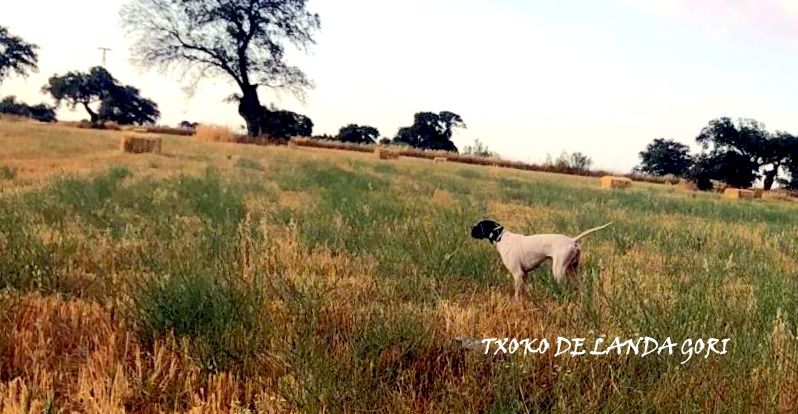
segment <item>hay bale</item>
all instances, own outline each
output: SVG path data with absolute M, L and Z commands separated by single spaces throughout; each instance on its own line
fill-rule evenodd
M 631 187 L 632 183 L 631 179 L 625 177 L 609 176 L 605 176 L 600 179 L 601 188 L 606 189 L 623 189 Z
M 153 137 L 148 137 L 137 135 L 123 135 L 121 142 L 121 150 L 126 153 L 133 153 L 137 154 L 142 153 L 161 153 L 162 145 L 161 138 Z
M 754 191 L 750 190 L 741 189 L 733 188 L 726 188 L 723 193 L 723 197 L 726 199 L 754 199 Z
M 758 199 L 762 199 L 763 197 L 764 189 L 760 188 L 757 188 L 753 190 L 754 194 L 753 193 L 753 198 Z
M 394 159 L 398 158 L 399 154 L 394 151 L 389 150 L 381 148 L 376 148 L 374 151 L 378 158 L 382 160 L 387 160 Z
M 763 200 L 767 200 L 790 201 L 794 201 L 794 198 L 788 192 L 775 190 L 777 191 L 767 191 L 763 192 L 762 197 Z
M 449 160 L 445 157 L 434 157 L 434 162 L 439 163 L 447 162 Z

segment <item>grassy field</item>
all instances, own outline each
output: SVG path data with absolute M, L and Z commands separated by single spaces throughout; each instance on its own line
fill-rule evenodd
M 126 155 L 117 150 L 120 133 L 0 121 L 0 408 L 5 412 L 220 412 L 666 412 L 795 412 L 798 408 L 796 319 L 798 304 L 798 208 L 790 202 L 725 201 L 713 194 L 682 193 L 671 187 L 642 183 L 625 192 L 599 191 L 596 179 L 405 159 L 380 161 L 367 154 L 201 142 L 189 138 L 165 137 L 162 155 Z M 585 240 L 580 288 L 555 286 L 546 265 L 529 276 L 526 301 L 513 302 L 511 282 L 493 246 L 468 238 L 471 224 L 488 216 L 519 233 L 556 232 L 570 234 L 613 220 L 616 225 Z M 454 338 L 551 338 L 580 337 L 731 338 L 727 354 L 693 358 L 685 364 L 681 355 L 633 356 L 486 355 L 465 349 Z

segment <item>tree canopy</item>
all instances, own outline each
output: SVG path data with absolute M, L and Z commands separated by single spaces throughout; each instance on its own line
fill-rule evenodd
M 780 132 L 776 134 L 781 143 L 782 149 L 787 156 L 784 158 L 782 166 L 789 172 L 789 177 L 780 179 L 779 182 L 787 188 L 794 190 L 798 190 L 798 137 L 784 132 Z
M 695 139 L 707 152 L 706 159 L 717 165 L 712 170 L 716 172 L 714 179 L 718 179 L 736 187 L 749 187 L 761 176 L 759 172 L 764 167 L 770 166 L 770 171 L 766 174 L 765 189 L 769 190 L 774 182 L 779 168 L 788 154 L 784 153 L 784 144 L 783 139 L 770 134 L 762 123 L 751 119 L 739 119 L 736 123 L 726 116 L 710 121 Z
M 447 151 L 458 152 L 457 148 L 451 140 L 454 128 L 467 128 L 461 116 L 452 112 L 444 111 L 439 113 L 425 112 L 420 112 L 415 114 L 413 126 L 400 128 L 393 143 L 408 145 L 416 148 Z
M 698 184 L 699 189 L 705 190 L 713 188 L 710 180 L 715 180 L 723 182 L 735 188 L 749 188 L 757 178 L 756 172 L 756 165 L 749 157 L 733 151 L 721 152 L 704 153 L 697 156 L 687 176 Z
M 262 119 L 261 132 L 271 137 L 281 139 L 288 139 L 295 136 L 306 137 L 311 136 L 314 124 L 311 119 L 304 115 L 285 110 L 269 109 L 263 108 L 266 114 Z
M 140 96 L 140 92 L 137 88 L 130 86 L 117 86 L 111 88 L 101 102 L 98 115 L 101 120 L 107 120 L 115 122 L 121 125 L 144 124 L 154 124 L 160 116 L 160 113 L 155 102 Z
M 669 174 L 680 177 L 684 177 L 688 174 L 692 161 L 689 154 L 689 148 L 685 145 L 675 141 L 662 138 L 657 138 L 652 143 L 647 146 L 645 150 L 639 153 L 641 159 L 641 163 L 637 168 L 639 171 L 650 174 L 663 176 Z
M 336 139 L 342 142 L 356 143 L 361 144 L 373 144 L 380 135 L 379 131 L 373 127 L 364 125 L 362 126 L 355 124 L 350 124 L 340 128 L 340 129 Z
M 22 76 L 26 76 L 29 72 L 37 70 L 38 61 L 37 46 L 26 42 L 18 36 L 11 35 L 6 27 L 0 26 L 0 84 L 8 76 L 13 73 Z
M 64 103 L 72 110 L 80 104 L 86 110 L 95 125 L 105 121 L 113 121 L 123 125 L 153 123 L 159 118 L 160 114 L 155 103 L 140 96 L 139 90 L 131 86 L 121 85 L 108 71 L 101 67 L 94 67 L 88 72 L 69 72 L 63 76 L 55 75 L 50 78 L 47 84 L 43 87 L 43 91 L 50 94 L 58 106 Z M 99 109 L 91 107 L 99 103 Z
M 693 158 L 689 156 L 687 147 L 672 140 L 656 139 L 640 154 L 642 164 L 636 168 L 644 172 L 660 175 L 672 174 L 689 178 L 696 181 L 700 189 L 711 189 L 711 180 L 719 181 L 738 188 L 747 188 L 762 177 L 764 190 L 770 190 L 777 180 L 785 184 L 793 182 L 798 183 L 796 179 L 778 180 L 779 174 L 788 173 L 793 177 L 798 176 L 798 138 L 785 132 L 769 133 L 762 123 L 751 119 L 740 119 L 736 122 L 727 117 L 721 117 L 710 121 L 700 132 L 695 141 L 701 145 L 702 152 Z
M 760 160 L 763 167 L 770 167 L 764 173 L 763 187 L 769 190 L 776 181 L 782 167 L 788 166 L 792 158 L 798 158 L 798 140 L 795 136 L 781 131 L 771 136 L 771 138 L 763 142 L 759 150 Z M 798 175 L 798 169 L 789 169 L 793 175 Z
M 286 45 L 291 45 L 303 51 L 314 44 L 313 36 L 320 27 L 320 17 L 306 9 L 307 0 L 230 0 L 209 2 L 205 0 L 130 0 L 122 9 L 123 24 L 135 40 L 133 53 L 140 65 L 165 69 L 177 68 L 196 81 L 205 76 L 219 76 L 234 82 L 241 91 L 237 96 L 239 103 L 239 113 L 244 119 L 250 136 L 259 136 L 263 127 L 273 122 L 263 119 L 270 116 L 281 116 L 276 112 L 267 110 L 261 105 L 258 93 L 259 86 L 290 91 L 302 99 L 304 91 L 313 84 L 299 68 L 288 65 L 285 61 Z

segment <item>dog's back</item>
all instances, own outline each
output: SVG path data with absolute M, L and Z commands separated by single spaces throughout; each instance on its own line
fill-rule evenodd
M 523 271 L 527 272 L 536 268 L 546 261 L 565 249 L 571 248 L 577 242 L 570 237 L 560 234 L 546 234 L 524 235 L 517 234 L 505 231 L 501 241 L 497 243 L 497 247 L 505 265 L 509 267 L 520 265 Z

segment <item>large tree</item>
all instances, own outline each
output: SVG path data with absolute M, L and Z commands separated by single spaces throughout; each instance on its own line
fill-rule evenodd
M 139 90 L 131 86 L 121 85 L 108 71 L 101 67 L 94 67 L 88 72 L 69 72 L 62 76 L 56 75 L 52 76 L 43 88 L 43 92 L 50 94 L 58 107 L 64 102 L 71 110 L 79 105 L 83 107 L 90 116 L 92 124 L 97 125 L 105 121 L 113 121 L 123 125 L 153 123 L 157 120 L 160 114 L 154 102 L 139 95 Z
M 133 52 L 140 65 L 165 69 L 178 68 L 195 81 L 205 76 L 222 76 L 234 82 L 241 92 L 237 94 L 239 114 L 244 118 L 250 136 L 258 136 L 267 122 L 264 118 L 276 114 L 262 107 L 258 94 L 259 86 L 289 90 L 301 98 L 304 90 L 313 85 L 300 69 L 285 63 L 285 51 L 288 44 L 302 50 L 314 44 L 313 36 L 320 27 L 320 17 L 306 9 L 307 0 L 131 0 L 122 9 L 123 24 L 135 39 Z
M 0 26 L 0 84 L 8 76 L 12 73 L 22 76 L 26 76 L 29 72 L 37 70 L 38 56 L 36 51 L 38 48 L 35 44 L 28 43 L 19 37 L 12 35 L 8 32 L 7 28 Z
M 778 135 L 782 140 L 783 150 L 787 155 L 782 166 L 789 172 L 789 177 L 780 180 L 781 184 L 792 190 L 798 190 L 798 137 L 787 133 L 779 133 Z
M 715 151 L 707 153 L 703 153 L 695 157 L 695 160 L 687 176 L 698 184 L 699 189 L 704 190 L 708 190 L 712 188 L 711 180 L 721 181 L 733 187 L 740 188 L 749 188 L 757 178 L 756 170 L 757 166 L 751 158 L 734 151 Z
M 798 156 L 795 137 L 785 132 L 777 132 L 769 139 L 761 142 L 758 152 L 760 156 L 760 160 L 763 167 L 769 167 L 764 172 L 763 186 L 765 190 L 770 190 L 775 182 L 783 166 L 786 166 L 791 159 Z
M 420 112 L 415 114 L 413 126 L 400 128 L 393 143 L 408 145 L 417 148 L 458 152 L 457 148 L 451 140 L 454 128 L 467 128 L 461 116 L 452 112 L 444 111 L 439 113 L 425 112 Z
M 365 144 L 374 144 L 376 139 L 380 136 L 378 129 L 370 126 L 353 124 L 349 124 L 341 128 L 340 129 L 336 139 L 342 142 Z
M 74 71 L 66 73 L 65 75 L 54 75 L 49 78 L 48 82 L 42 89 L 42 91 L 51 95 L 55 101 L 57 107 L 64 103 L 72 110 L 80 104 L 89 115 L 92 123 L 97 124 L 100 120 L 98 113 L 92 106 L 102 101 L 106 91 L 116 82 L 110 74 L 103 67 L 94 67 L 88 73 Z
M 685 145 L 675 141 L 662 138 L 657 138 L 647 146 L 645 150 L 639 153 L 641 159 L 641 163 L 636 169 L 644 173 L 662 176 L 670 174 L 675 176 L 682 177 L 686 176 L 690 168 L 692 161 L 689 154 L 689 148 Z
M 765 173 L 765 189 L 769 190 L 775 180 L 779 168 L 784 162 L 783 145 L 782 138 L 769 133 L 763 124 L 755 120 L 749 119 L 739 119 L 736 123 L 726 116 L 712 121 L 703 129 L 696 139 L 705 151 L 705 159 L 714 160 L 718 163 L 731 163 L 728 165 L 722 164 L 714 168 L 716 179 L 738 187 L 747 187 L 760 177 L 760 170 L 764 167 L 771 167 Z

